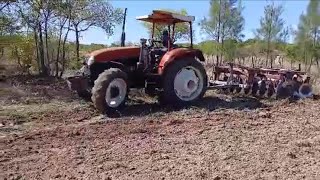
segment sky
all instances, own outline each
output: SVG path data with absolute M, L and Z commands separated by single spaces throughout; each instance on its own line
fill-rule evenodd
M 183 8 L 186 9 L 189 15 L 195 16 L 194 28 L 196 32 L 195 37 L 195 43 L 200 42 L 206 39 L 206 37 L 201 31 L 199 26 L 197 25 L 199 21 L 209 14 L 209 0 L 133 0 L 108 0 L 115 7 L 124 9 L 127 8 L 126 30 L 126 42 L 133 42 L 138 43 L 140 38 L 148 38 L 148 34 L 146 29 L 141 22 L 134 19 L 138 16 L 150 14 L 155 9 L 168 9 L 179 10 Z M 268 0 L 243 0 L 243 7 L 244 5 L 243 15 L 245 19 L 245 27 L 244 29 L 245 39 L 254 38 L 253 30 L 259 27 L 260 18 L 264 13 L 264 6 L 268 4 Z M 286 25 L 296 28 L 299 22 L 299 17 L 301 13 L 305 12 L 308 4 L 308 0 L 274 0 L 275 4 L 281 4 L 285 7 L 282 16 L 286 23 Z M 97 28 L 93 28 L 81 34 L 80 42 L 84 44 L 89 44 L 93 43 L 109 45 L 115 41 L 119 41 L 122 33 L 120 25 L 115 28 L 115 32 L 113 36 L 107 36 L 104 31 Z M 74 36 L 69 39 L 74 41 Z

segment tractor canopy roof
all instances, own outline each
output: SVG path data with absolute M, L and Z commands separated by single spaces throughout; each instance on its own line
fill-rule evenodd
M 193 16 L 187 16 L 179 14 L 161 10 L 153 10 L 152 14 L 136 17 L 137 20 L 139 20 L 147 22 L 162 24 L 171 24 L 187 22 L 191 22 L 195 20 L 195 17 Z

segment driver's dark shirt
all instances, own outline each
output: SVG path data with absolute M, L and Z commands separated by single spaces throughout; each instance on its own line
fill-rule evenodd
M 170 41 L 170 37 L 167 35 L 163 35 L 162 40 L 163 46 L 167 48 L 168 48 L 168 41 Z

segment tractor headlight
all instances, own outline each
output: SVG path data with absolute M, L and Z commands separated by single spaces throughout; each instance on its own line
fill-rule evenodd
M 87 62 L 88 67 L 89 66 L 93 64 L 94 62 L 94 56 L 90 56 Z

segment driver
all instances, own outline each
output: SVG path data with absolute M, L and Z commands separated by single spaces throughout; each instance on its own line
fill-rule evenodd
M 162 34 L 162 43 L 164 47 L 168 48 L 168 44 L 170 43 L 171 45 L 171 40 L 169 34 L 167 30 L 164 30 Z

